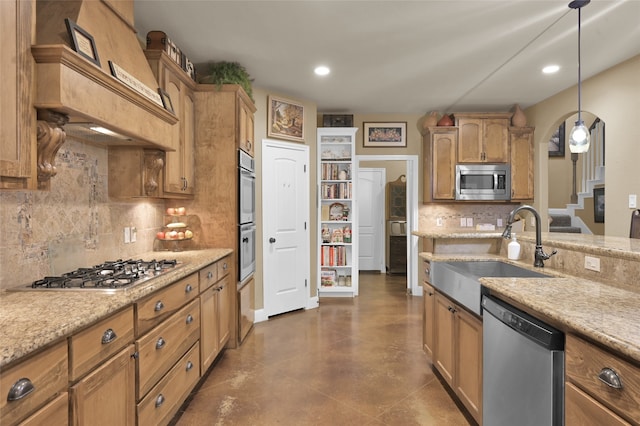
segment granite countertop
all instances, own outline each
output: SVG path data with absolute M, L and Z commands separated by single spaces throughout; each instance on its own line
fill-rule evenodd
M 49 291 L 0 291 L 0 322 L 2 329 L 0 336 L 0 367 L 70 335 L 149 294 L 170 284 L 232 253 L 231 249 L 218 248 L 170 253 L 171 257 L 183 262 L 182 266 L 151 280 L 115 293 L 79 290 Z M 158 252 L 141 253 L 134 257 L 146 260 L 157 258 Z
M 543 272 L 552 276 L 551 278 L 480 278 L 480 283 L 498 297 L 507 298 L 527 308 L 532 313 L 536 312 L 562 325 L 568 330 L 587 337 L 640 363 L 640 323 L 637 319 L 640 308 L 640 293 L 621 289 L 606 284 L 564 274 L 545 267 Z M 421 258 L 433 261 L 488 260 L 499 260 L 528 269 L 535 270 L 530 263 L 521 261 L 511 261 L 497 254 L 478 255 L 436 254 L 426 252 L 419 254 Z

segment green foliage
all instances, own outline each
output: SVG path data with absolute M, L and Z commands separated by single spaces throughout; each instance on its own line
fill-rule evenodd
M 236 62 L 219 61 L 217 62 L 210 62 L 208 65 L 208 74 L 202 76 L 199 80 L 200 83 L 209 84 L 216 84 L 218 87 L 224 84 L 238 84 L 243 88 L 252 101 L 253 100 L 252 91 L 252 85 L 253 80 L 243 66 Z

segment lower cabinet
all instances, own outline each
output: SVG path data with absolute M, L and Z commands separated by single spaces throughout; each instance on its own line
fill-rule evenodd
M 69 400 L 68 393 L 64 392 L 35 413 L 19 424 L 22 426 L 39 426 L 43 425 L 52 426 L 65 426 L 69 425 Z
M 129 345 L 70 388 L 70 400 L 71 424 L 79 426 L 84 425 L 136 425 L 135 412 L 135 345 Z
M 214 285 L 202 292 L 200 298 L 201 320 L 201 372 L 204 374 L 224 347 L 229 338 L 230 328 L 230 277 L 227 275 Z
M 433 287 L 426 283 L 423 283 L 423 296 L 424 300 L 423 319 L 423 349 L 428 356 L 433 359 L 433 351 L 435 327 L 434 328 L 435 312 L 435 291 Z
M 628 426 L 630 424 L 619 417 L 605 406 L 571 383 L 565 383 L 565 424 L 568 426 L 599 426 L 603 425 L 616 426 Z
M 433 364 L 476 421 L 481 425 L 482 419 L 482 321 L 456 304 L 444 295 L 435 291 L 434 320 Z

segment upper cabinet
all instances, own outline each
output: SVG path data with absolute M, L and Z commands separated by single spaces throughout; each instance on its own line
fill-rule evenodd
M 455 115 L 458 132 L 458 163 L 507 163 L 509 160 L 509 137 L 508 132 L 510 121 L 511 113 L 460 113 Z
M 2 116 L 2 124 L 0 128 L 0 188 L 27 189 L 35 189 L 36 183 L 36 155 L 35 151 L 36 129 L 35 113 L 33 107 L 33 90 L 31 82 L 33 77 L 34 63 L 30 50 L 33 38 L 34 26 L 35 1 L 13 0 L 0 2 L 0 18 L 3 43 L 3 59 L 0 63 L 0 94 L 0 109 Z M 9 57 L 13 60 L 4 60 Z
M 458 129 L 455 127 L 442 126 L 444 127 L 429 127 L 423 139 L 424 171 L 423 202 L 429 202 L 439 200 L 455 200 L 455 181 L 456 155 L 458 143 Z
M 172 147 L 176 151 L 166 151 L 164 168 L 163 191 L 164 198 L 188 198 L 193 196 L 195 183 L 194 174 L 195 124 L 194 91 L 196 84 L 186 72 L 181 68 L 162 50 L 146 50 L 145 54 L 153 72 L 156 77 L 161 88 L 166 93 L 165 102 L 169 103 L 179 121 L 173 128 Z
M 511 187 L 512 189 L 511 200 L 532 200 L 534 197 L 534 128 L 530 127 L 509 127 L 509 134 L 510 159 L 511 167 Z
M 238 106 L 239 121 L 238 128 L 239 135 L 238 136 L 238 142 L 239 148 L 246 152 L 252 157 L 254 156 L 254 106 L 245 102 L 240 102 Z

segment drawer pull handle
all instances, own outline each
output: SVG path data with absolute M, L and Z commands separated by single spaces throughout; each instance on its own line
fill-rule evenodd
M 227 263 L 225 261 L 223 264 L 223 270 L 224 270 L 226 271 L 228 267 Z
M 186 371 L 190 371 L 193 368 L 194 364 L 190 361 L 188 361 L 186 365 Z
M 165 403 L 165 398 L 161 393 L 156 399 L 155 403 L 155 407 L 158 408 L 163 405 L 164 401 Z
M 31 381 L 27 378 L 21 378 L 15 383 L 13 385 L 10 389 L 7 398 L 7 402 L 16 401 L 21 399 L 25 397 L 34 391 L 35 387 Z
M 156 302 L 154 309 L 155 312 L 161 311 L 164 307 L 164 303 L 163 305 L 162 301 L 157 301 L 159 302 Z
M 186 318 L 186 324 L 190 324 L 192 323 L 194 318 L 193 317 L 190 313 Z
M 185 293 L 190 293 L 193 289 L 193 287 L 189 284 L 187 284 L 185 288 Z
M 114 341 L 117 337 L 117 336 L 113 329 L 109 328 L 104 333 L 102 337 L 101 342 L 103 344 L 108 344 Z
M 209 279 L 209 280 L 213 278 L 213 274 L 210 270 L 207 275 L 207 279 Z
M 157 350 L 161 349 L 165 346 L 166 342 L 161 336 L 157 341 L 156 344 L 156 348 Z
M 620 378 L 616 372 L 610 368 L 606 367 L 601 370 L 597 378 L 608 386 L 615 389 L 623 389 L 623 385 Z

